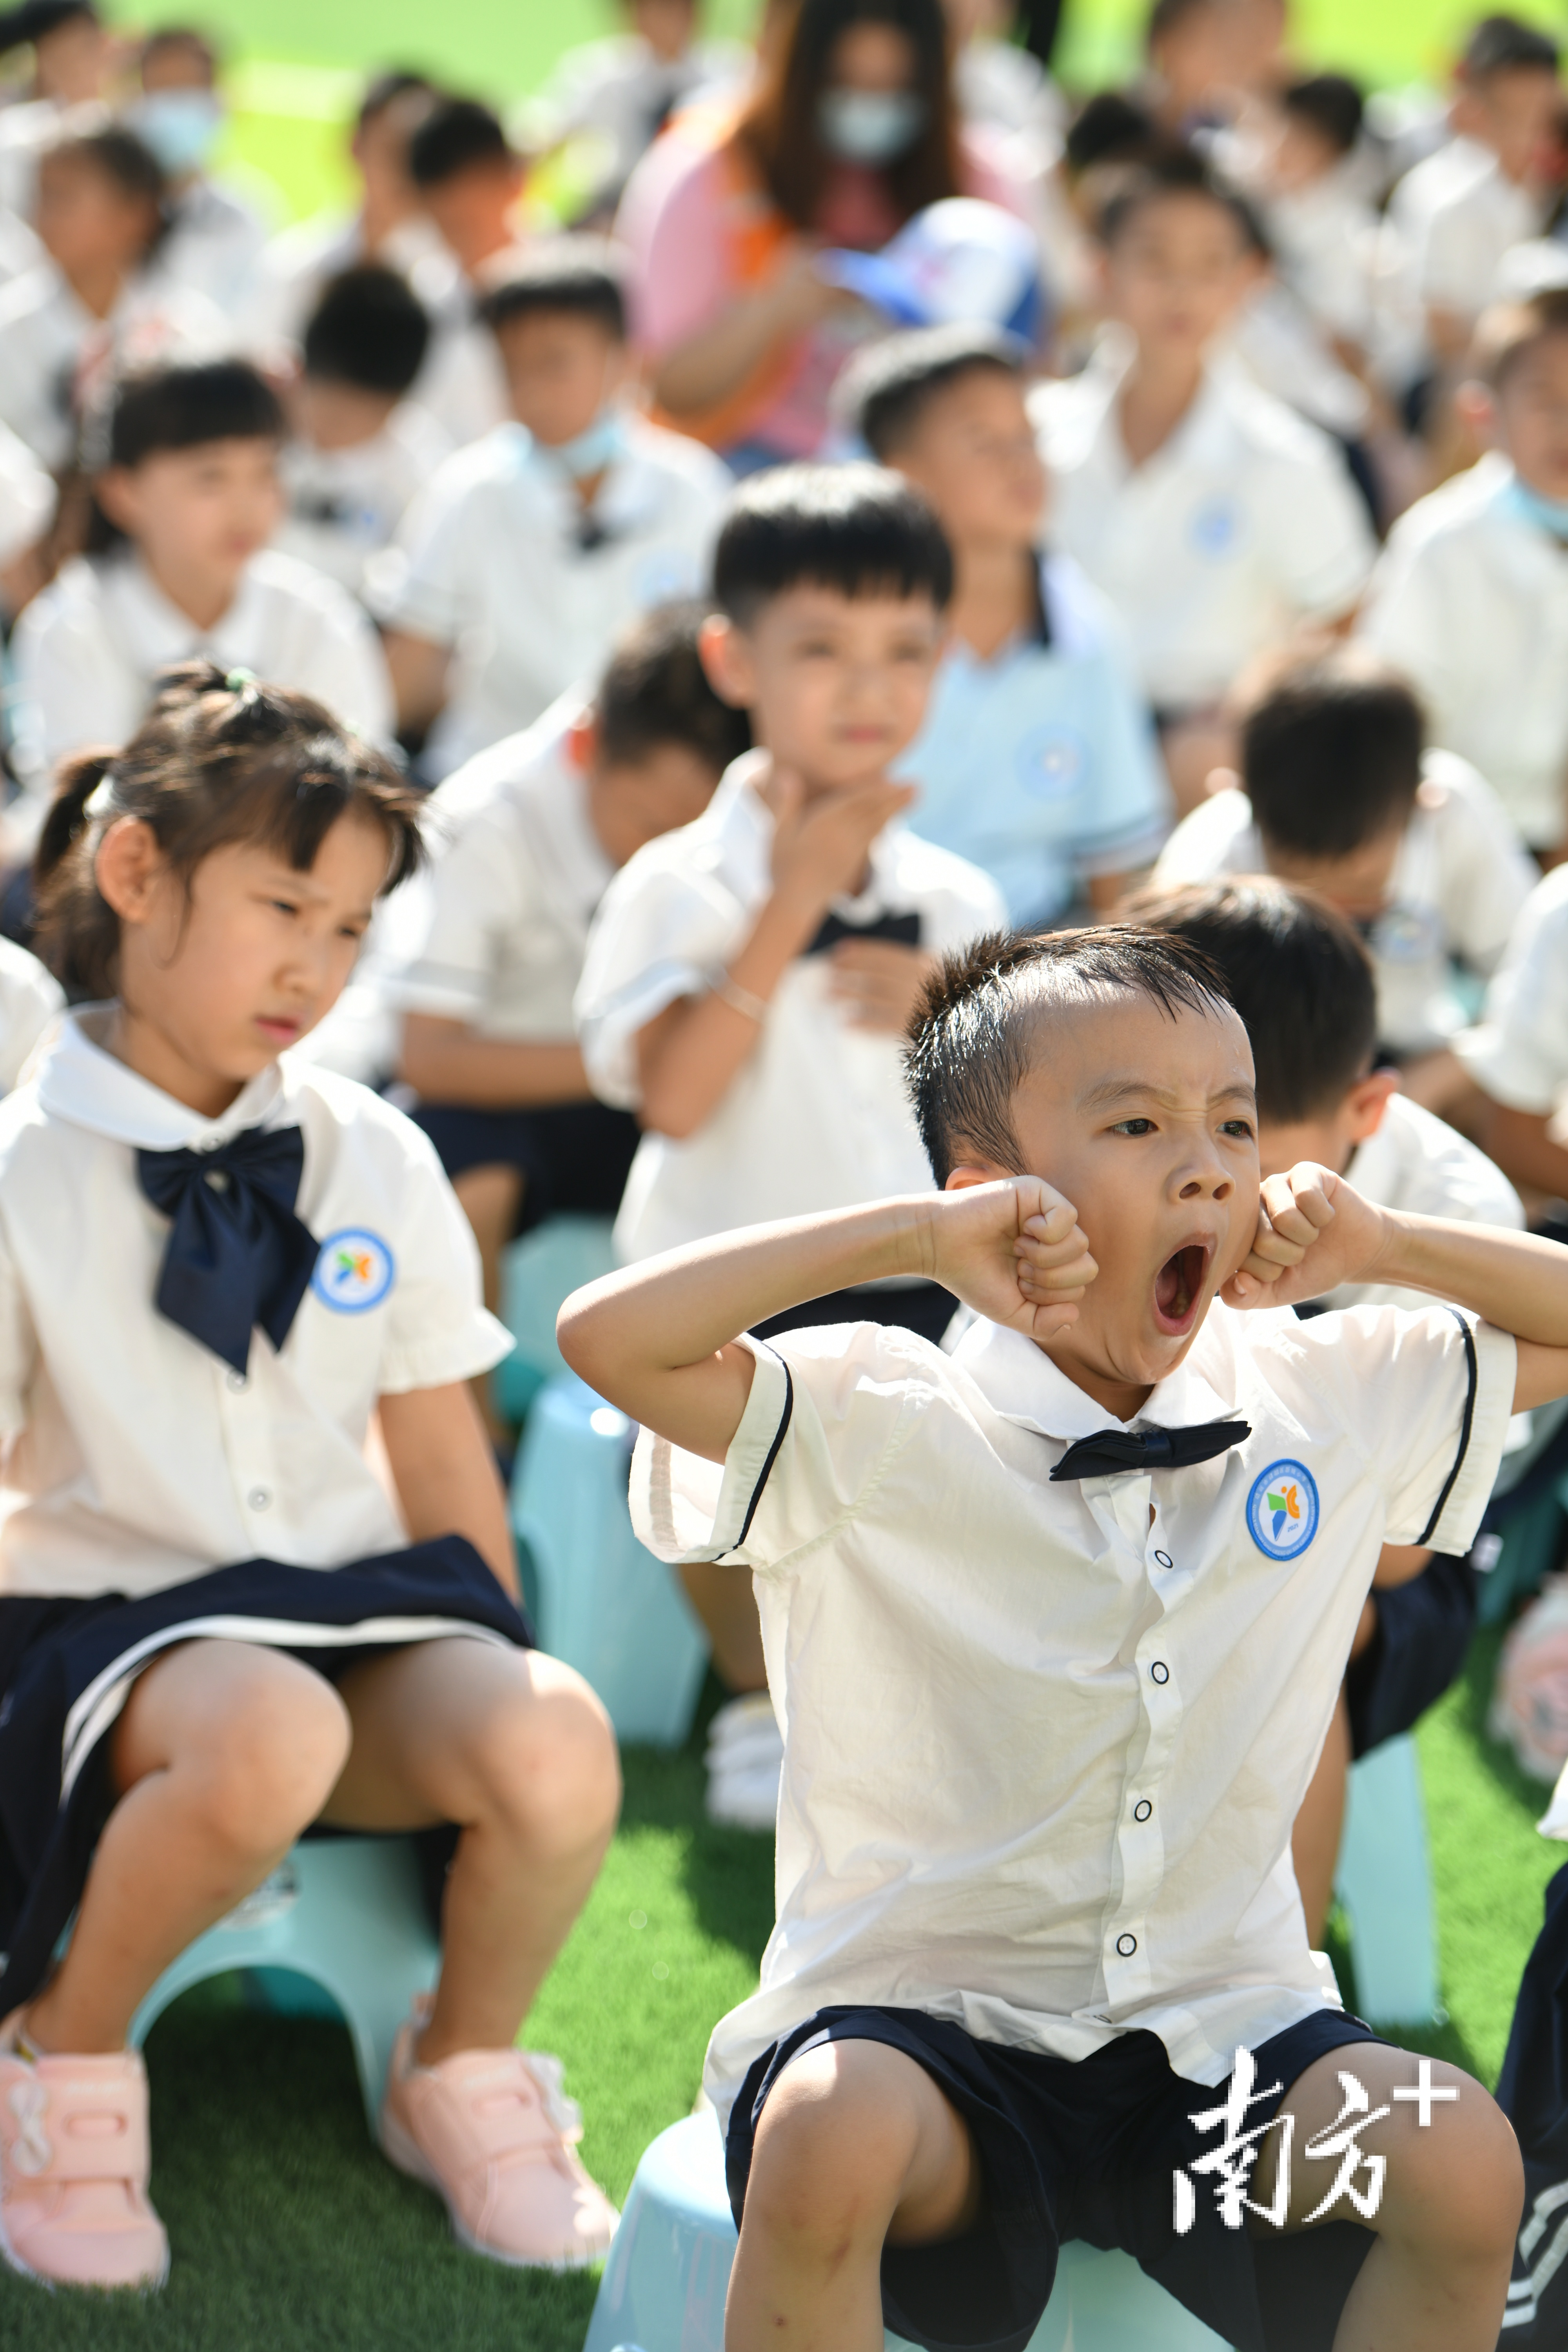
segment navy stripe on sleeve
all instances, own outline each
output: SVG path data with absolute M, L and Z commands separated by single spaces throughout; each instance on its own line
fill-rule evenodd
M 737 1549 L 744 1543 L 765 1486 L 789 1428 L 793 1411 L 793 1380 L 788 1365 L 778 1358 L 785 1372 L 786 1392 L 780 1423 L 752 1494 L 740 1532 L 731 1549 Z
M 1470 1322 L 1458 1309 L 1449 1307 L 1463 1334 L 1467 1360 L 1468 1389 L 1462 1419 L 1458 1454 L 1426 1527 L 1416 1542 L 1423 1546 L 1429 1543 L 1437 1526 L 1467 1456 L 1471 1435 L 1479 1377 L 1477 1353 Z

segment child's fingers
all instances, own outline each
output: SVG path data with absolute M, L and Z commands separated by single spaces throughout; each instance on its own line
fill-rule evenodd
M 1265 1179 L 1261 1192 L 1261 1208 L 1275 1230 L 1306 1248 L 1333 1222 L 1334 1209 L 1319 1180 L 1318 1171 L 1310 1164 L 1303 1164 L 1282 1175 Z
M 1066 1279 L 1085 1284 L 1096 1277 L 1099 1270 L 1085 1237 L 1076 1227 L 1060 1242 L 1053 1245 L 1038 1244 L 1021 1237 L 1013 1246 L 1020 1281 L 1026 1275 L 1059 1287 Z

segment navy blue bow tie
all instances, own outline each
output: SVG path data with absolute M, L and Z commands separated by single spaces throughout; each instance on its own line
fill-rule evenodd
M 1173 1429 L 1153 1428 L 1139 1433 L 1107 1428 L 1070 1445 L 1050 1475 L 1052 1482 L 1077 1480 L 1127 1472 L 1148 1472 L 1183 1467 L 1212 1459 L 1251 1435 L 1250 1425 L 1240 1420 L 1227 1419 Z
M 258 1323 L 277 1349 L 281 1348 L 310 1280 L 319 1253 L 318 1241 L 293 1211 L 305 1160 L 300 1129 L 247 1129 L 211 1152 L 137 1150 L 137 1179 L 147 1199 L 173 1222 L 154 1294 L 157 1310 L 242 1374 L 247 1369 L 252 1329 Z
M 860 923 L 847 921 L 831 910 L 804 951 L 807 957 L 826 952 L 844 940 L 880 940 L 915 948 L 921 944 L 922 921 L 919 910 L 901 913 L 885 913 Z

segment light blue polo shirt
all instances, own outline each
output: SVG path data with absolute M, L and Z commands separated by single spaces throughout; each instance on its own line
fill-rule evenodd
M 982 867 L 1002 888 L 1012 924 L 1024 926 L 1058 919 L 1088 877 L 1132 870 L 1152 861 L 1171 828 L 1172 806 L 1149 713 L 1138 693 L 1108 608 L 1070 559 L 1047 554 L 1041 562 L 1041 593 L 1050 642 L 1016 640 L 989 661 L 955 643 L 939 668 L 924 728 L 897 769 L 922 793 L 905 822 L 926 838 Z

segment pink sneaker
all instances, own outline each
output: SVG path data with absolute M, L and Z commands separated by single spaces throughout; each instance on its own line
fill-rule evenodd
M 437 2190 L 447 2206 L 454 2235 L 468 2249 L 508 2264 L 564 2270 L 590 2263 L 607 2252 L 618 2216 L 573 2152 L 582 2132 L 579 2109 L 562 2094 L 559 2060 L 514 2049 L 461 2052 L 428 2068 L 415 2063 L 412 2042 L 430 2011 L 425 1998 L 398 2033 L 380 2121 L 383 2150 L 397 2168 Z
M 148 2079 L 139 2053 L 24 2057 L 13 2047 L 0 2046 L 0 2255 L 12 2269 L 42 2283 L 99 2287 L 159 2288 L 169 2274 L 167 2235 L 149 2200 Z M 0 2039 L 10 2040 L 11 2029 L 0 2027 Z

